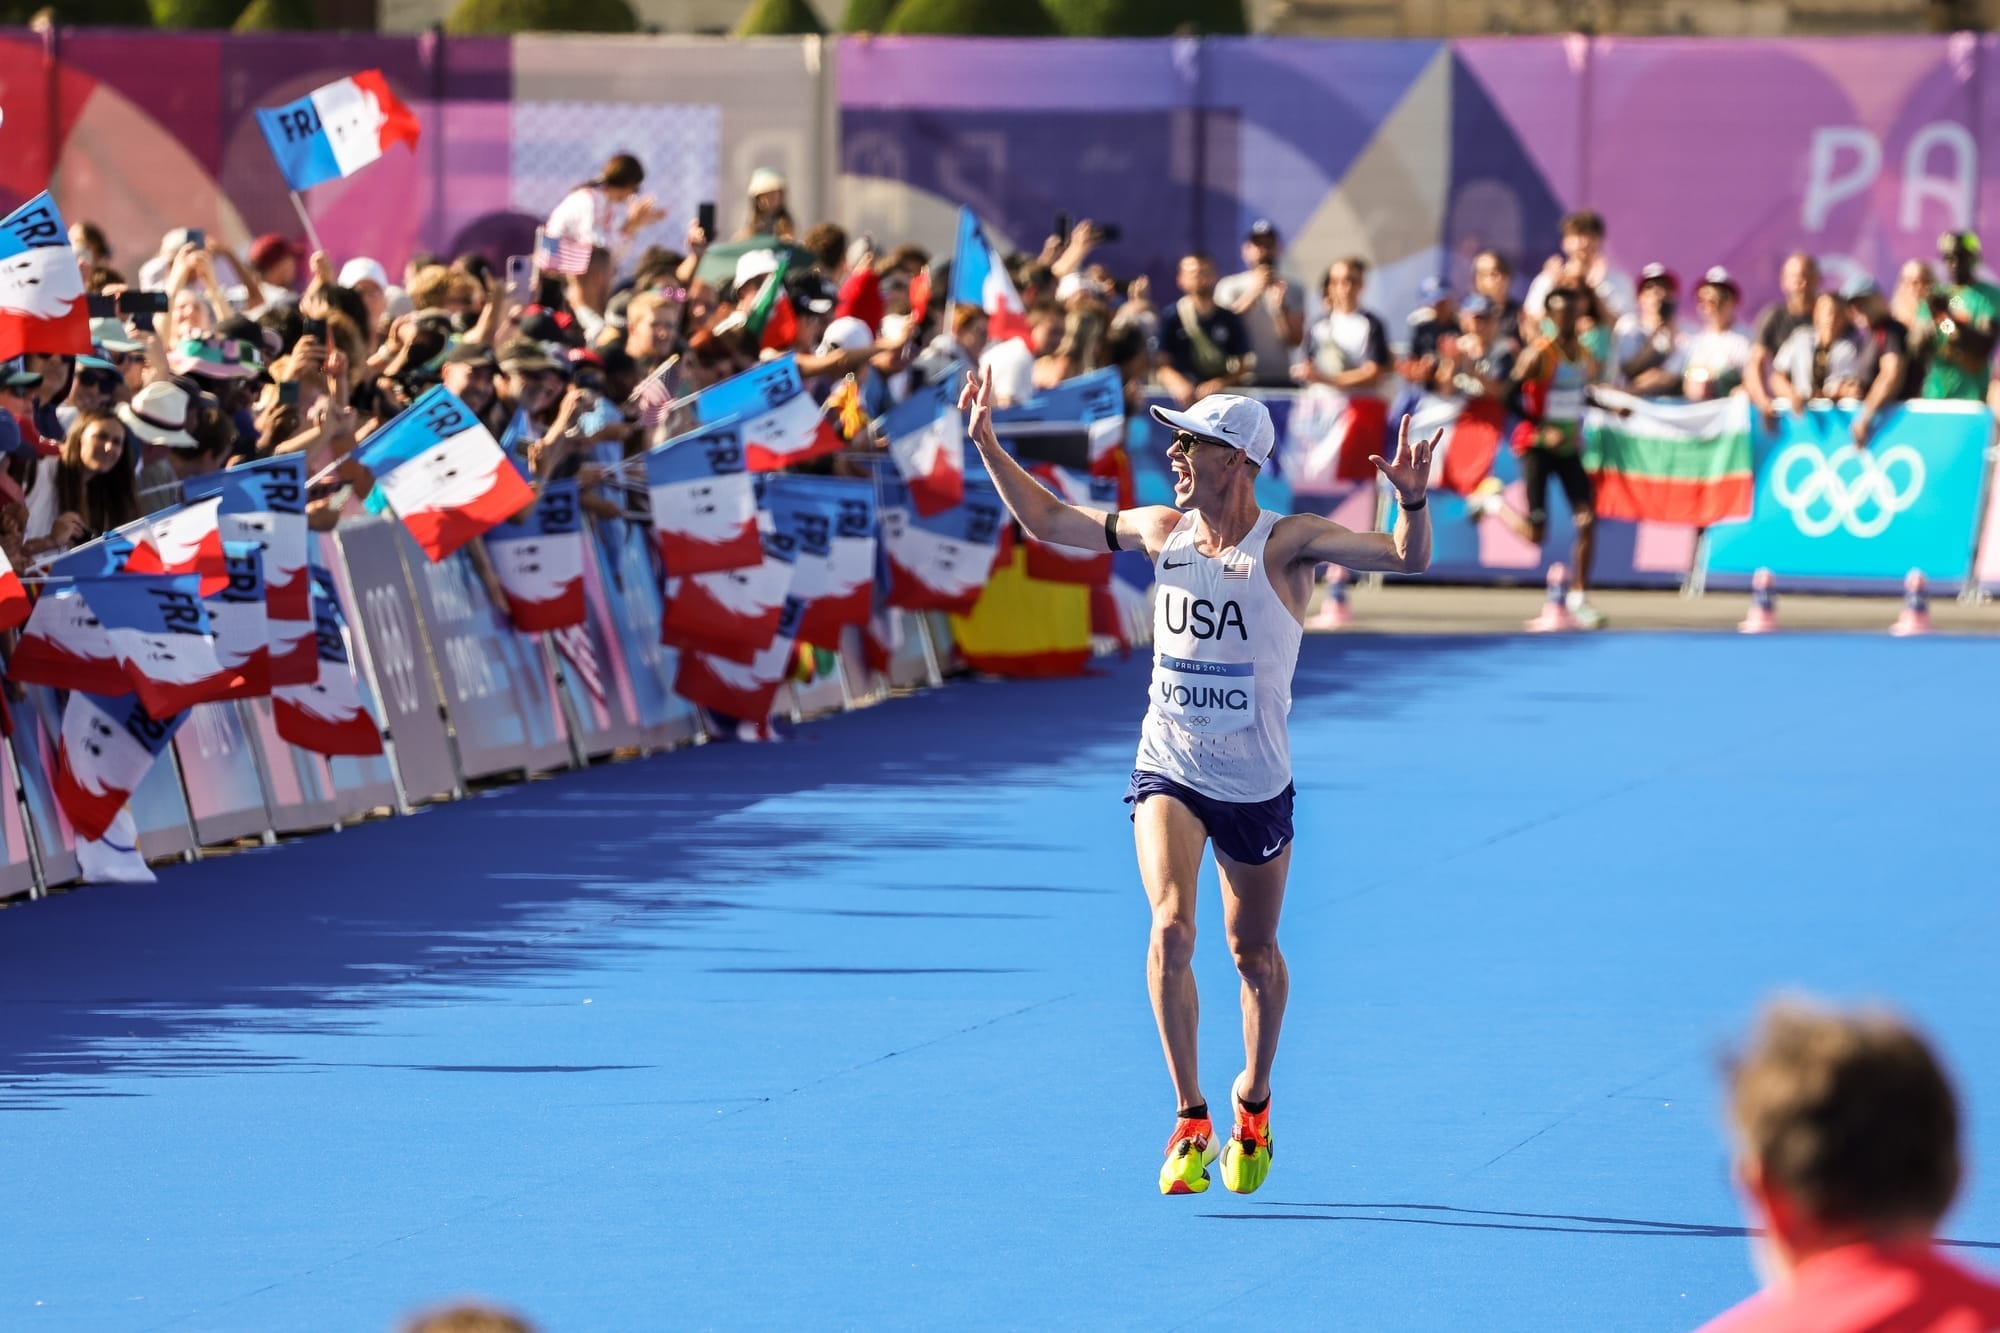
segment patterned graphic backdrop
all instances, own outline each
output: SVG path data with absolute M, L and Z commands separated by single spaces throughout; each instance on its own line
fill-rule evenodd
M 0 203 L 22 200 L 52 179 L 66 213 L 105 224 L 124 268 L 135 269 L 170 225 L 203 225 L 233 239 L 298 226 L 249 113 L 361 68 L 379 67 L 424 123 L 423 147 L 313 192 L 309 203 L 331 248 L 397 264 L 414 249 L 517 248 L 548 201 L 620 147 L 646 158 L 671 219 L 642 239 L 675 244 L 700 199 L 719 196 L 725 228 L 741 217 L 741 185 L 757 165 L 785 171 L 802 226 L 832 210 L 881 237 L 948 245 L 955 206 L 971 203 L 1008 242 L 1037 247 L 1058 211 L 1123 225 L 1108 262 L 1165 279 L 1178 252 L 1198 244 L 1229 260 L 1252 219 L 1269 216 L 1291 238 L 1294 275 L 1309 279 L 1335 256 L 1356 251 L 1377 262 L 1376 305 L 1400 316 L 1422 277 L 1441 269 L 1462 278 L 1472 251 L 1494 243 L 1532 267 L 1553 249 L 1559 213 L 1588 203 L 1609 217 L 1611 258 L 1628 271 L 1658 258 L 1687 275 L 1718 261 L 1736 269 L 1753 304 L 1771 294 L 1783 252 L 1797 245 L 1885 276 L 1902 257 L 1929 253 L 1938 230 L 2000 219 L 2000 95 L 1984 94 L 2000 37 L 1748 42 L 1550 38 L 1369 42 L 1244 40 L 1038 43 L 887 39 L 726 44 L 676 39 L 308 37 L 66 31 L 50 41 L 18 30 L 0 36 Z

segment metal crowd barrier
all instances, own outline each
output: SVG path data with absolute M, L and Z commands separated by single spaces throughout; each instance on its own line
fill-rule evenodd
M 318 538 L 317 561 L 332 573 L 365 702 L 382 727 L 385 754 L 368 758 L 329 758 L 295 748 L 277 736 L 269 699 L 199 705 L 130 798 L 139 851 L 147 860 L 198 859 L 201 849 L 339 828 L 364 817 L 462 797 L 474 782 L 580 767 L 620 752 L 653 753 L 709 740 L 702 714 L 673 693 L 676 653 L 660 643 L 663 607 L 654 552 L 646 528 L 620 519 L 592 519 L 585 565 L 587 624 L 565 636 L 520 634 L 492 601 L 463 551 L 436 565 L 426 561 L 397 522 L 381 519 L 350 523 Z M 56 690 L 29 685 L 7 700 L 12 734 L 0 751 L 0 777 L 14 798 L 0 801 L 0 896 L 39 895 L 80 878 L 78 838 L 53 796 L 61 712 Z M 839 672 L 803 685 L 786 680 L 772 713 L 793 720 L 878 703 L 894 689 L 939 685 L 955 654 L 946 617 L 896 611 L 903 630 L 883 676 L 865 670 L 859 632 L 849 629 L 838 653 Z

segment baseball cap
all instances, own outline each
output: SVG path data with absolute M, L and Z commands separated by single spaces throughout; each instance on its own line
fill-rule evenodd
M 76 359 L 77 369 L 82 370 L 90 370 L 115 374 L 121 374 L 119 367 L 109 361 L 94 355 L 86 354 L 79 354 Z
M 1095 295 L 1103 293 L 1102 287 L 1088 275 L 1081 272 L 1073 272 L 1063 276 L 1057 284 L 1055 296 L 1058 302 L 1065 303 L 1074 296 L 1086 294 Z
M 28 370 L 24 358 L 16 357 L 0 363 L 0 383 L 9 388 L 22 388 L 35 386 L 42 383 L 43 377 L 40 373 Z
M 1495 313 L 1494 303 L 1483 295 L 1475 293 L 1460 304 L 1460 313 L 1477 317 L 1485 317 Z
M 375 259 L 364 257 L 357 257 L 346 262 L 338 273 L 337 286 L 353 289 L 363 282 L 373 282 L 385 293 L 390 285 L 385 268 Z
M 776 272 L 778 267 L 778 256 L 774 250 L 767 248 L 745 251 L 738 259 L 733 279 L 733 285 L 739 288 L 752 281 L 767 277 Z
M 1872 277 L 1864 273 L 1856 273 L 1850 275 L 1840 286 L 1838 293 L 1842 300 L 1851 302 L 1879 294 L 1879 286 Z
M 1258 218 L 1251 226 L 1246 239 L 1253 242 L 1275 242 L 1279 240 L 1279 233 L 1274 224 L 1267 218 Z
M 1451 294 L 1450 284 L 1440 276 L 1432 275 L 1423 279 L 1419 287 L 1419 298 L 1425 301 L 1432 302 Z
M 875 339 L 866 321 L 852 316 L 845 316 L 834 320 L 829 324 L 817 350 L 822 355 L 832 351 L 855 351 L 870 346 Z
M 91 341 L 99 348 L 107 352 L 120 354 L 144 351 L 144 345 L 129 336 L 122 321 L 111 315 L 90 320 Z
M 1676 274 L 1663 263 L 1655 262 L 1646 265 L 1640 272 L 1638 285 L 1642 288 L 1650 284 L 1659 283 L 1664 285 L 1671 291 L 1677 292 L 1679 288 L 1679 280 Z
M 252 267 L 261 269 L 276 263 L 284 257 L 303 258 L 300 248 L 287 238 L 275 233 L 267 233 L 256 238 L 250 248 L 247 256 Z
M 1268 460 L 1275 445 L 1275 431 L 1268 409 L 1257 400 L 1235 394 L 1211 394 L 1197 402 L 1183 413 L 1156 405 L 1151 408 L 1152 417 L 1164 424 L 1214 442 L 1237 448 L 1260 465 Z
M 442 359 L 442 365 L 461 364 L 480 366 L 498 370 L 498 363 L 491 349 L 483 344 L 460 341 L 451 346 Z
M 1729 291 L 1734 296 L 1740 296 L 1740 289 L 1727 268 L 1719 265 L 1708 269 L 1704 274 L 1701 286 L 1721 288 Z

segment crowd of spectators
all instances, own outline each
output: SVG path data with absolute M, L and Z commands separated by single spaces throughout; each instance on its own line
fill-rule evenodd
M 1563 219 L 1559 250 L 1522 283 L 1512 256 L 1488 249 L 1474 259 L 1468 291 L 1426 283 L 1423 306 L 1395 331 L 1369 307 L 1365 258 L 1334 261 L 1308 292 L 1285 268 L 1283 238 L 1267 220 L 1248 229 L 1235 273 L 1200 252 L 1179 260 L 1174 296 L 1157 300 L 1145 275 L 1121 279 L 1097 259 L 1107 231 L 1085 219 L 1010 262 L 1029 339 L 993 340 L 986 310 L 947 302 L 949 257 L 850 233 L 830 220 L 798 228 L 781 174 L 761 169 L 748 183 L 741 227 L 729 242 L 709 234 L 711 209 L 673 247 L 635 248 L 635 236 L 661 217 L 637 159 L 620 154 L 560 202 L 546 229 L 590 256 L 581 273 L 513 272 L 478 254 L 412 257 L 395 275 L 367 256 L 335 258 L 269 234 L 239 254 L 214 237 L 177 229 L 134 264 L 86 220 L 71 231 L 93 306 L 89 356 L 26 355 L 0 368 L 0 543 L 15 560 L 70 546 L 177 500 L 183 480 L 248 457 L 303 450 L 316 474 L 435 382 L 457 392 L 533 476 L 586 474 L 605 445 L 644 446 L 632 392 L 657 371 L 676 399 L 786 350 L 821 397 L 851 375 L 867 414 L 878 415 L 914 388 L 990 367 L 1003 403 L 1107 365 L 1118 369 L 1132 407 L 1156 391 L 1184 403 L 1217 390 L 1321 385 L 1385 419 L 1399 391 L 1518 406 L 1526 368 L 1557 335 L 1550 308 L 1557 295 L 1575 311 L 1576 362 L 1589 382 L 1642 396 L 1702 400 L 1741 391 L 1767 416 L 1815 397 L 1855 398 L 1854 438 L 1865 443 L 1886 408 L 1905 397 L 1983 398 L 1988 390 L 2000 291 L 1978 278 L 1978 238 L 1960 231 L 1942 238 L 1937 268 L 1912 260 L 1888 294 L 1864 278 L 1826 288 L 1810 254 L 1785 260 L 1781 299 L 1745 324 L 1737 278 L 1716 266 L 1693 282 L 1693 312 L 1684 311 L 1682 277 L 1654 263 L 1629 280 L 1606 260 L 1604 220 L 1587 211 Z M 366 478 L 336 475 L 315 491 L 312 522 L 330 527 Z M 780 343 L 755 318 L 764 287 L 777 281 L 796 317 Z

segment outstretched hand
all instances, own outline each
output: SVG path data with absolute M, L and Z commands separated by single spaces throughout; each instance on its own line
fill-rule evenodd
M 1393 460 L 1386 460 L 1377 454 L 1368 459 L 1397 491 L 1401 500 L 1406 504 L 1423 499 L 1428 489 L 1434 451 L 1442 439 L 1442 429 L 1427 439 L 1420 439 L 1413 444 L 1409 439 L 1410 417 L 1406 414 L 1400 422 L 1397 445 Z
M 978 375 L 967 375 L 958 403 L 959 412 L 966 415 L 966 426 L 968 434 L 977 445 L 999 448 L 993 425 L 994 398 L 991 369 L 989 365 Z

